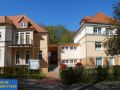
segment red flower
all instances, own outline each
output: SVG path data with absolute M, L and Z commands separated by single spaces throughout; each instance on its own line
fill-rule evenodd
M 82 63 L 78 62 L 77 64 L 76 62 L 76 66 L 82 66 Z
M 67 65 L 65 64 L 60 64 L 60 69 L 66 69 L 67 67 Z

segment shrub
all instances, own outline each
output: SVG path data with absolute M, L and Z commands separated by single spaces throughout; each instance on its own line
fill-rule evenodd
M 76 62 L 76 67 L 78 67 L 82 66 L 82 63 L 78 62 L 77 64 Z
M 46 76 L 46 74 L 44 72 L 40 71 L 39 79 L 40 77 L 40 79 L 44 79 Z
M 76 80 L 76 82 L 83 81 L 83 76 L 84 68 L 82 67 L 76 67 L 74 73 L 75 71 L 75 77 L 74 77 Z
M 113 67 L 114 79 L 117 80 L 115 79 L 120 79 L 120 66 L 115 66 Z
M 96 81 L 96 72 L 95 68 L 90 68 L 88 69 L 84 69 L 82 79 L 82 81 L 87 82 L 92 82 Z
M 75 78 L 75 73 L 72 67 L 68 67 L 70 68 L 62 69 L 60 72 L 60 78 L 61 78 L 63 83 L 66 84 L 70 84 L 75 83 L 76 79 Z
M 109 68 L 105 67 L 107 68 L 103 68 L 100 66 L 99 65 L 96 69 L 97 74 L 96 72 L 97 77 L 96 75 L 96 80 L 99 81 L 107 79 L 107 76 L 110 74 L 108 72 Z
M 67 67 L 67 65 L 65 64 L 60 64 L 60 69 L 66 69 Z

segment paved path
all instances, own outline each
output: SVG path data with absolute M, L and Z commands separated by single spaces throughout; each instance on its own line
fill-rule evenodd
M 19 80 L 19 90 L 120 90 L 120 81 L 105 82 L 100 82 L 92 84 L 91 83 L 89 84 L 79 84 L 65 85 L 61 84 L 60 80 L 56 79 L 53 79 L 47 78 L 43 80 L 31 79 Z
M 35 79 L 29 79 L 19 80 L 19 90 L 64 90 L 60 87 L 61 85 L 61 84 L 60 80 L 56 79 L 53 79 L 47 78 L 43 80 Z
M 120 90 L 120 81 L 113 81 L 111 82 L 100 82 L 93 85 L 90 85 L 89 87 L 89 85 L 83 88 L 77 90 Z

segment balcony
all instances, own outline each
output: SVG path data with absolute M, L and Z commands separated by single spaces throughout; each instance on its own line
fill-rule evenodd
M 13 41 L 9 43 L 9 47 L 31 47 L 33 44 L 33 40 L 31 39 L 20 39 Z

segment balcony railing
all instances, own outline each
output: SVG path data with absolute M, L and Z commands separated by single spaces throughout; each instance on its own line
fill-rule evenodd
M 20 39 L 13 41 L 9 44 L 12 45 L 32 45 L 33 44 L 33 40 L 29 39 Z

